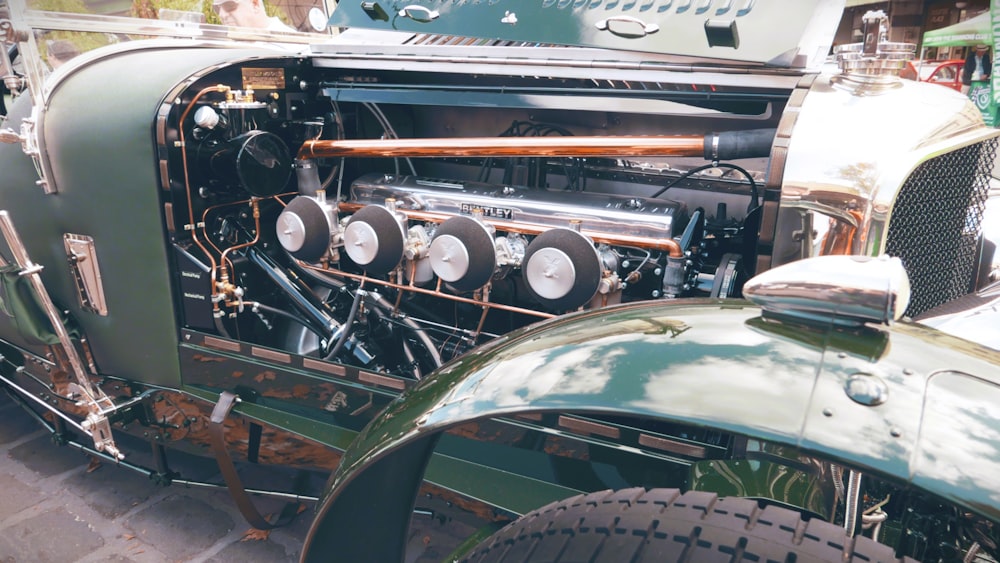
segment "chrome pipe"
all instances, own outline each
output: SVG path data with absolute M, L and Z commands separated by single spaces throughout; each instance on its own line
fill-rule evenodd
M 24 397 L 33 401 L 55 415 L 61 418 L 80 432 L 92 438 L 92 433 L 86 429 L 79 423 L 62 412 L 44 401 L 6 377 L 0 373 L 0 381 L 1 381 Z
M 855 533 L 855 524 L 859 507 L 861 478 L 862 474 L 854 470 L 850 470 L 846 497 L 845 498 L 845 512 L 844 529 L 848 537 L 853 537 Z

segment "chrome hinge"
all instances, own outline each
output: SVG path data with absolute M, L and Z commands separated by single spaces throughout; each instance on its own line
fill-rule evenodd
M 22 147 L 22 151 L 32 159 L 34 165 L 39 178 L 36 182 L 36 185 L 40 186 L 46 194 L 50 194 L 54 192 L 46 178 L 36 135 L 35 122 L 34 118 L 26 118 L 22 120 L 19 133 L 10 128 L 6 128 L 0 129 L 0 142 L 9 144 L 20 143 Z
M 97 258 L 93 238 L 88 236 L 66 233 L 64 237 L 64 243 L 70 268 L 76 283 L 79 301 L 82 308 L 104 317 L 108 314 L 103 286 L 102 277 Z
M 44 193 L 52 195 L 55 191 L 48 181 L 45 173 L 45 169 L 38 143 L 35 115 L 22 120 L 20 138 L 21 136 L 22 151 L 31 158 L 35 167 L 39 180 L 36 181 L 36 185 L 42 187 Z

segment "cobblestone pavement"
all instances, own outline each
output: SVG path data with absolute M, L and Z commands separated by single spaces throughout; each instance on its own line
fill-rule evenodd
M 105 463 L 94 469 L 89 455 L 72 448 L 56 446 L 44 429 L 4 393 L 0 394 L 0 563 L 136 562 L 269 562 L 297 560 L 308 526 L 308 512 L 289 526 L 272 531 L 264 541 L 241 541 L 248 527 L 225 491 L 158 485 L 141 474 Z M 203 462 L 198 477 L 213 478 L 214 464 L 209 460 Z M 259 501 L 262 511 L 269 505 L 280 508 L 278 501 L 263 499 Z M 186 461 L 189 467 L 199 462 Z
M 55 445 L 48 432 L 0 390 L 0 563 L 108 563 L 112 562 L 157 563 L 170 562 L 243 563 L 297 561 L 311 519 L 312 503 L 291 525 L 273 530 L 265 540 L 242 541 L 249 528 L 225 490 L 157 485 L 142 474 L 104 462 L 94 469 L 89 455 L 74 448 Z M 459 542 L 421 524 L 411 529 L 412 547 L 408 552 L 408 562 L 438 560 Z M 213 459 L 181 458 L 179 465 L 171 457 L 171 469 L 180 470 L 188 478 L 222 483 Z M 279 511 L 285 502 L 268 498 L 254 498 L 262 513 Z

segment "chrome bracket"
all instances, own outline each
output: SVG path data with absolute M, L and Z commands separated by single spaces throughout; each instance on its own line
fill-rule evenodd
M 71 393 L 75 396 L 81 396 L 85 398 L 78 402 L 77 406 L 88 408 L 89 412 L 81 424 L 82 428 L 90 434 L 94 442 L 95 449 L 112 457 L 117 460 L 124 459 L 124 455 L 119 450 L 114 440 L 109 419 L 107 415 L 116 411 L 116 407 L 111 399 L 102 393 L 96 397 L 91 395 L 77 384 L 72 383 L 68 386 Z
M 23 152 L 34 159 L 40 156 L 40 151 L 36 139 L 35 121 L 31 118 L 26 118 L 22 120 L 20 128 L 20 140 Z

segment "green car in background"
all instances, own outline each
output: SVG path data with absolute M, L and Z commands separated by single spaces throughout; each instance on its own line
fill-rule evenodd
M 913 47 L 887 41 L 884 13 L 865 16 L 865 43 L 837 47 L 838 72 L 822 71 L 844 2 L 732 0 L 344 3 L 273 2 L 282 30 L 223 26 L 198 8 L 108 13 L 110 4 L 84 1 L 75 14 L 9 0 L 0 13 L 5 102 L 0 120 L 0 384 L 62 442 L 167 484 L 195 482 L 169 469 L 172 451 L 214 457 L 234 501 L 251 525 L 263 530 L 286 522 L 261 517 L 249 494 L 304 500 L 316 505 L 301 561 L 404 561 L 414 513 L 466 531 L 447 561 L 975 561 L 1000 556 L 1000 357 L 992 306 L 998 269 L 991 178 L 998 136 L 961 93 L 899 78 Z M 247 490 L 240 474 L 250 463 L 317 476 Z M 138 442 L 151 462 L 130 455 Z

